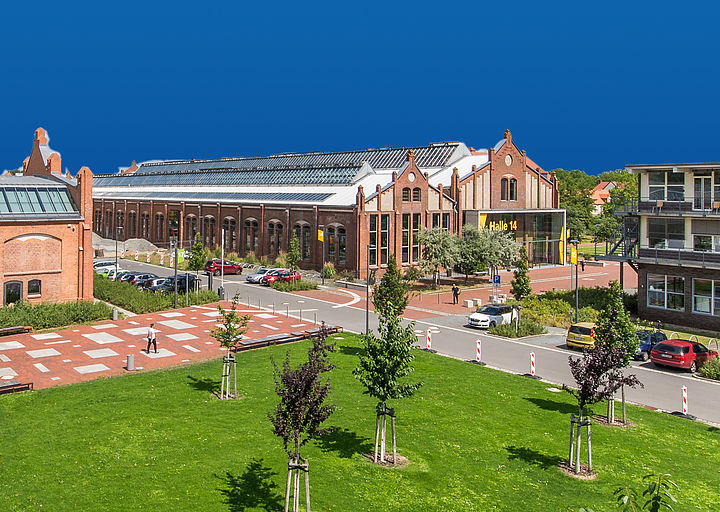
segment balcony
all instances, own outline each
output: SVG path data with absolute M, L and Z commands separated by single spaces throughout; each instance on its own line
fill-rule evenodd
M 644 246 L 640 246 L 637 252 L 637 256 L 634 260 L 643 263 L 650 263 L 668 265 L 676 265 L 700 268 L 720 269 L 720 253 L 705 251 L 697 251 L 684 249 L 656 248 Z
M 697 199 L 692 196 L 685 196 L 684 200 L 680 201 L 657 200 L 646 197 L 638 197 L 620 198 L 613 202 L 612 207 L 613 214 L 622 216 L 631 215 L 659 215 L 678 216 L 689 215 L 695 217 L 720 217 L 720 201 L 710 201 L 705 197 L 698 197 Z

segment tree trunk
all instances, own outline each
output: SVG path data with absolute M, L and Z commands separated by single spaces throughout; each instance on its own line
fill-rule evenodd
M 381 415 L 376 411 L 376 425 L 375 436 L 374 459 L 374 463 L 377 463 L 379 447 L 380 425 L 380 419 Z
M 381 453 L 380 458 L 381 464 L 385 462 L 386 437 L 386 408 L 383 404 L 383 414 L 381 420 Z
M 576 474 L 580 472 L 580 460 L 581 438 L 581 425 L 583 417 L 581 414 L 576 425 L 576 451 L 575 455 L 576 459 L 575 472 Z
M 627 424 L 626 409 L 625 388 L 623 383 L 621 390 L 622 402 L 622 410 L 623 424 L 625 425 Z

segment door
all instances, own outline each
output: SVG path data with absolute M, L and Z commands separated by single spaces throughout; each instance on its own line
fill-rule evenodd
M 712 176 L 694 177 L 694 201 L 693 208 L 697 210 L 708 210 L 712 208 Z

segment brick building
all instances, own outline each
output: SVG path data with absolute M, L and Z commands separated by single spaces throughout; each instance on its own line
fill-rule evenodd
M 218 246 L 224 230 L 226 251 L 272 259 L 287 248 L 293 233 L 300 239 L 302 268 L 320 268 L 323 260 L 333 262 L 338 269 L 363 274 L 368 260 L 371 268 L 382 268 L 392 252 L 403 266 L 413 265 L 421 259 L 417 235 L 424 228 L 440 227 L 457 233 L 465 222 L 514 231 L 519 240 L 538 248 L 528 252 L 535 261 L 562 262 L 562 235 L 564 231 L 564 211 L 558 209 L 559 198 L 555 176 L 542 170 L 513 144 L 509 130 L 502 140 L 489 150 L 475 150 L 457 141 L 410 148 L 387 148 L 342 152 L 290 153 L 256 157 L 150 162 L 132 166 L 115 175 L 95 176 L 93 224 L 95 232 L 107 238 L 144 238 L 165 248 L 175 236 L 182 247 L 189 247 L 195 233 L 200 233 L 206 246 Z M 317 229 L 325 229 L 327 235 L 324 245 L 316 237 Z
M 87 167 L 82 167 L 74 179 L 61 173 L 61 156 L 49 147 L 47 134 L 43 128 L 37 128 L 31 154 L 23 161 L 22 175 L 6 173 L 0 177 L 0 272 L 3 285 L 0 289 L 3 306 L 19 300 L 34 302 L 92 299 L 92 234 L 90 220 L 92 212 L 92 174 Z

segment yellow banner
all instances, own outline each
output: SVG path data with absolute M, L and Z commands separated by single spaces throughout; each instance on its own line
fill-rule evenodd
M 318 241 L 323 242 L 324 242 L 324 230 L 322 230 L 318 229 Z
M 571 247 L 570 255 L 570 259 L 571 263 L 577 265 L 577 250 L 575 247 Z

